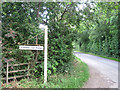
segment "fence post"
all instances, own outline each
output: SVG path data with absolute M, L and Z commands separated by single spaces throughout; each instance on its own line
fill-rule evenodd
M 38 55 L 38 51 L 37 49 L 36 54 L 35 61 L 37 62 Z M 36 36 L 36 45 L 38 45 L 38 36 Z
M 28 73 L 27 77 L 29 80 L 29 73 L 30 75 L 29 70 L 29 62 L 28 64 Z
M 6 70 L 7 68 L 6 73 L 6 83 L 8 83 L 8 62 L 7 60 L 7 65 Z
M 27 77 L 29 80 L 29 61 L 28 63 L 28 71 L 27 69 L 28 73 L 27 72 Z M 29 40 L 27 40 L 27 46 L 29 44 Z

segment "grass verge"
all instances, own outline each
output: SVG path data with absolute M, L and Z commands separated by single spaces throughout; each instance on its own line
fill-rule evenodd
M 120 62 L 120 58 L 116 58 L 104 56 L 95 54 L 88 52 L 76 51 L 79 52 L 92 55 L 97 56 L 108 59 Z
M 84 83 L 88 80 L 89 76 L 89 73 L 87 64 L 86 64 L 79 59 L 80 58 L 75 57 L 75 60 L 73 60 L 73 65 L 71 71 L 63 74 L 64 73 L 58 73 L 60 74 L 53 75 L 48 78 L 48 80 L 47 84 L 43 84 L 43 79 L 42 81 L 38 79 L 33 79 L 27 80 L 29 79 L 24 79 L 18 82 L 15 83 L 17 84 L 13 86 L 17 86 L 19 88 L 79 88 L 83 87 Z

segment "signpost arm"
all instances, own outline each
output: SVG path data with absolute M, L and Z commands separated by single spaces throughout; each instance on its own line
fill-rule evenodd
M 45 28 L 45 32 L 44 43 L 44 83 L 48 82 L 47 81 L 47 43 L 48 35 L 47 28 Z

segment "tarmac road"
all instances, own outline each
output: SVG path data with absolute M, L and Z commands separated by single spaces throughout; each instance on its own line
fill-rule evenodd
M 120 62 L 115 61 L 103 58 L 96 56 L 91 55 L 78 52 L 74 52 L 74 55 L 78 57 L 79 58 L 89 66 L 89 69 L 91 76 L 87 83 L 85 84 L 85 88 L 118 88 L 118 62 L 120 65 Z

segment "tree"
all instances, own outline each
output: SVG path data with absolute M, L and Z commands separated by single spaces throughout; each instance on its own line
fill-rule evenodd
M 87 20 L 83 22 L 85 23 L 80 24 L 80 32 L 82 27 L 83 31 L 80 33 L 82 33 L 86 31 L 89 34 L 83 37 L 86 38 L 88 38 L 88 43 L 89 44 L 85 45 L 86 41 L 81 42 L 81 41 L 78 41 L 83 45 L 79 45 L 82 46 L 81 49 L 87 47 L 84 51 L 89 51 L 93 53 L 107 56 L 114 57 L 118 58 L 119 56 L 119 50 L 118 46 L 119 48 L 118 39 L 119 35 L 118 34 L 118 12 L 117 14 L 118 10 L 119 4 L 115 2 L 116 3 L 112 2 L 106 2 L 102 3 L 104 2 L 99 2 L 95 4 L 95 8 L 94 6 L 91 11 L 93 12 L 94 10 L 94 14 L 92 14 L 93 18 L 94 19 L 92 19 L 88 17 L 87 18 L 86 16 Z M 83 38 L 82 35 L 81 35 L 79 40 L 80 40 Z M 88 13 L 87 13 L 88 15 L 90 14 Z
M 29 43 L 32 44 L 36 43 L 35 42 L 35 38 L 31 38 L 34 36 L 44 31 L 40 29 L 39 28 L 39 24 L 43 24 L 48 25 L 48 30 L 49 34 L 48 39 L 48 72 L 50 75 L 52 71 L 53 72 L 55 73 L 56 71 L 63 72 L 66 70 L 64 69 L 69 69 L 68 66 L 70 67 L 70 65 L 68 64 L 72 59 L 73 58 L 72 53 L 73 46 L 72 45 L 72 40 L 73 42 L 76 38 L 76 34 L 77 32 L 75 28 L 70 28 L 73 26 L 79 25 L 78 23 L 80 19 L 79 13 L 80 12 L 76 11 L 77 3 L 68 3 L 58 2 L 54 3 L 48 2 L 47 3 L 43 2 L 38 2 L 34 3 L 28 2 L 30 3 L 14 2 L 15 3 L 11 2 L 12 3 L 5 2 L 2 6 L 3 10 L 2 15 L 2 24 L 3 30 L 2 28 L 3 35 L 2 33 L 3 41 L 3 58 L 7 58 L 8 59 L 14 58 L 15 59 L 14 63 L 27 62 L 33 62 L 34 60 L 35 52 L 31 51 L 23 51 L 19 50 L 19 43 L 20 43 L 24 44 L 26 40 L 30 39 Z M 41 63 L 40 65 L 37 65 L 33 68 L 35 68 L 34 75 L 37 77 L 39 77 L 39 75 L 43 74 L 43 51 L 42 51 L 38 57 L 38 61 L 42 62 Z M 44 43 L 44 36 L 42 33 L 41 37 L 38 37 L 38 39 L 39 43 Z M 3 60 L 4 63 L 4 59 Z

